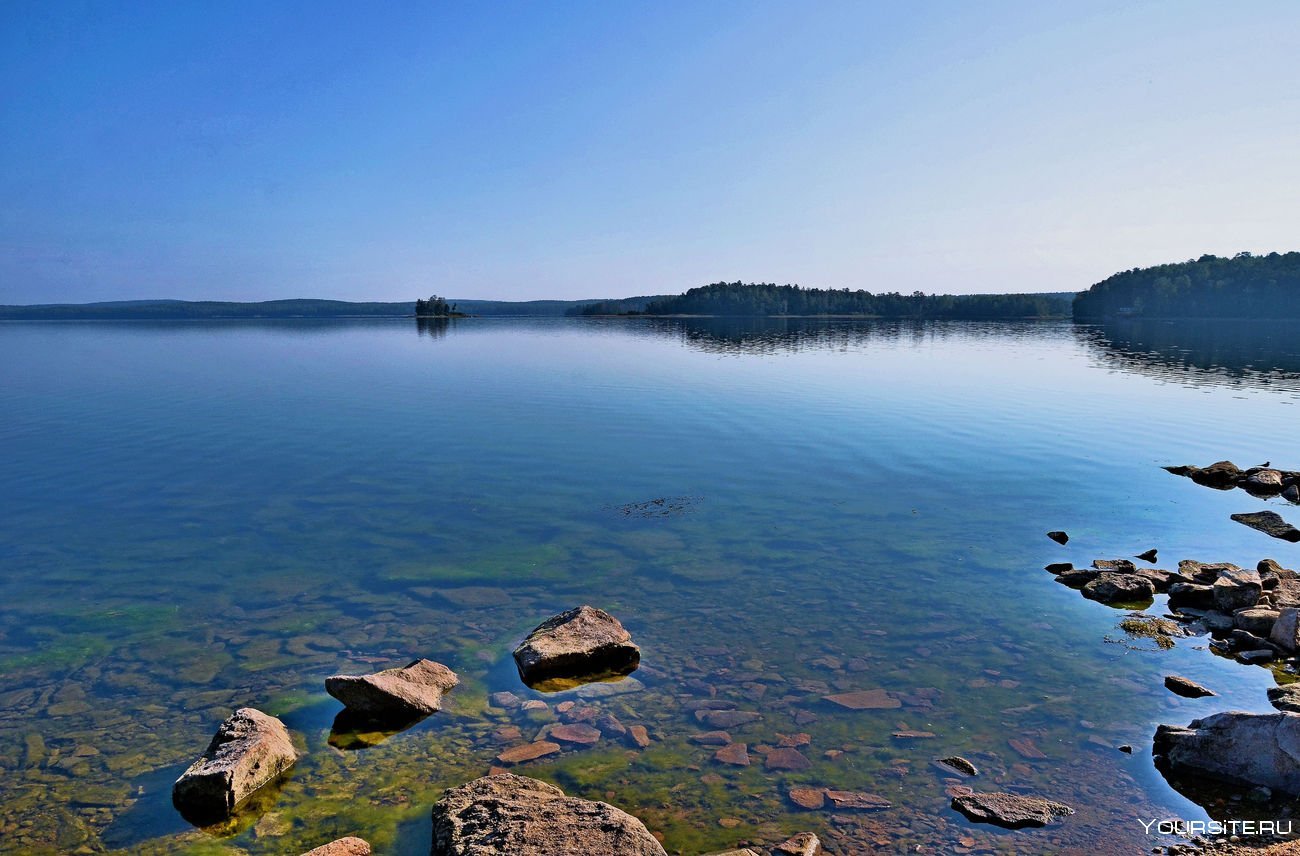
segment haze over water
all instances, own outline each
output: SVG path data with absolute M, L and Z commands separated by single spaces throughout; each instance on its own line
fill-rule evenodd
M 1231 460 L 1291 467 L 1300 363 L 1281 335 L 1230 335 L 1187 326 L 1092 328 L 1063 324 L 475 319 L 423 326 L 397 319 L 373 322 L 8 324 L 0 327 L 0 677 L 0 836 L 20 852 L 291 853 L 355 832 L 386 853 L 428 853 L 430 806 L 442 789 L 486 772 L 503 745 L 494 731 L 515 724 L 527 740 L 543 724 L 487 705 L 492 691 L 542 698 L 521 686 L 509 656 L 520 637 L 546 616 L 586 601 L 618 615 L 644 649 L 635 691 L 590 701 L 652 734 L 644 751 L 608 740 L 518 768 L 581 796 L 608 800 L 642 818 L 671 852 L 698 853 L 811 828 L 841 854 L 882 839 L 897 850 L 1126 853 L 1161 842 L 1144 835 L 1139 819 L 1207 817 L 1151 769 L 1152 729 L 1225 709 L 1266 710 L 1270 673 L 1214 657 L 1194 638 L 1166 651 L 1122 640 L 1120 612 L 1082 599 L 1042 570 L 1044 563 L 1126 557 L 1156 546 L 1162 568 L 1188 557 L 1251 566 L 1266 555 L 1294 568 L 1297 548 L 1228 521 L 1229 513 L 1269 507 L 1295 518 L 1285 503 L 1209 491 L 1161 471 L 1160 465 Z M 306 753 L 282 788 L 223 831 L 193 831 L 170 807 L 170 786 L 233 708 L 249 705 L 283 717 Z M 402 734 L 330 734 L 339 705 L 323 693 L 324 677 L 400 665 L 420 655 L 448 664 L 463 678 L 447 709 Z M 1073 805 L 1078 814 L 1049 829 L 1011 833 L 969 824 L 951 809 L 933 758 L 962 753 L 984 770 L 977 786 L 1036 792 Z M 733 731 L 755 748 L 804 731 L 811 770 L 725 767 L 687 738 L 699 731 L 691 704 L 726 699 L 765 718 Z M 801 812 L 784 797 L 798 783 L 877 792 L 895 806 L 839 825 L 828 812 Z M 824 694 L 880 687 L 904 700 L 897 710 L 844 711 L 821 699 Z M 1179 700 L 1160 686 L 1165 673 L 1183 674 L 1220 692 L 1215 700 Z M 1029 739 L 1047 757 L 1026 760 L 1007 741 Z M 933 732 L 930 740 L 893 739 L 899 729 Z M 1056 528 L 1071 533 L 1065 548 L 1043 537 Z

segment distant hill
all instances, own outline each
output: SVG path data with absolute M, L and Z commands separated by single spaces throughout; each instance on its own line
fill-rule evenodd
M 0 320 L 163 320 L 400 317 L 415 314 L 415 302 L 357 302 L 311 299 L 292 299 L 248 303 L 215 301 L 151 300 L 117 301 L 77 304 L 0 305 Z M 463 300 L 448 298 L 463 313 L 482 316 L 563 316 L 568 310 L 600 302 L 596 300 L 574 301 L 552 300 L 518 301 Z M 646 301 L 653 298 L 628 299 Z
M 863 290 L 803 288 L 797 285 L 779 285 L 767 283 L 721 282 L 691 289 L 680 295 L 650 302 L 645 309 L 646 314 L 661 315 L 746 316 L 847 316 L 938 319 L 991 319 L 1067 317 L 1070 303 L 1064 299 L 1032 294 L 930 295 L 918 291 L 908 295 L 892 292 L 874 294 Z
M 1117 273 L 1078 295 L 1074 300 L 1073 313 L 1076 320 L 1097 321 L 1109 318 L 1133 317 L 1148 318 L 1300 318 L 1300 251 L 1283 254 L 1273 253 L 1258 256 L 1242 252 L 1231 258 L 1203 255 L 1198 259 Z

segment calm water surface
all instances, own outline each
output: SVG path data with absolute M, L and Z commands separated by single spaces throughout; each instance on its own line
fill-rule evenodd
M 443 788 L 488 772 L 512 724 L 530 739 L 553 714 L 507 712 L 487 704 L 496 690 L 558 702 L 522 688 L 509 656 L 520 637 L 547 615 L 586 601 L 618 614 L 643 648 L 643 668 L 616 694 L 587 701 L 652 734 L 644 751 L 608 740 L 520 767 L 577 795 L 608 800 L 640 816 L 672 852 L 693 854 L 813 829 L 837 852 L 1131 853 L 1152 847 L 1138 820 L 1228 816 L 1233 803 L 1185 799 L 1151 768 L 1152 728 L 1225 709 L 1265 710 L 1273 673 L 1215 657 L 1193 638 L 1166 652 L 1124 638 L 1117 613 L 1056 584 L 1041 566 L 1159 549 L 1163 568 L 1184 557 L 1253 565 L 1266 555 L 1294 568 L 1299 549 L 1228 521 L 1229 513 L 1287 505 L 1203 489 L 1158 467 L 1228 459 L 1300 469 L 1294 441 L 1300 358 L 1280 330 L 1173 327 L 1077 328 L 1069 324 L 945 324 L 469 319 L 435 327 L 397 319 L 364 322 L 4 324 L 0 336 L 0 845 L 9 853 L 296 853 L 344 834 L 363 834 L 384 854 L 427 854 L 430 807 Z M 248 705 L 282 716 L 306 754 L 285 783 L 222 829 L 194 830 L 172 810 L 169 787 L 233 708 Z M 400 665 L 420 655 L 446 663 L 463 677 L 446 710 L 397 735 L 332 730 L 340 706 L 322 692 L 324 676 Z M 974 788 L 1033 791 L 1074 805 L 1078 813 L 1057 827 L 1013 833 L 967 823 L 948 807 L 950 779 L 930 761 L 960 753 L 983 768 Z M 691 712 L 704 700 L 726 700 L 765 717 L 732 733 L 752 749 L 748 768 L 715 763 Z M 798 783 L 874 792 L 894 801 L 892 810 L 857 815 L 798 810 L 784 794 Z M 850 712 L 823 700 L 825 694 L 878 687 L 898 695 L 902 708 Z M 801 732 L 809 770 L 766 771 L 761 749 Z M 1160 686 L 1172 671 L 1212 686 L 1220 698 L 1183 701 Z M 1008 740 L 1027 740 L 1046 757 L 1026 759 Z M 894 739 L 898 729 L 933 732 L 932 739 Z M 1043 537 L 1050 528 L 1071 533 L 1065 548 Z

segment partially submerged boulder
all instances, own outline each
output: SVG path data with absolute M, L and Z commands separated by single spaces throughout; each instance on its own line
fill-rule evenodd
M 606 612 L 587 604 L 547 619 L 530 633 L 513 653 L 522 680 L 531 686 L 556 679 L 570 679 L 579 683 L 585 678 L 627 674 L 636 669 L 640 660 L 640 648 L 631 641 L 631 636 L 618 620 Z
M 353 676 L 338 675 L 327 678 L 325 684 L 327 692 L 356 714 L 376 719 L 410 719 L 426 716 L 441 709 L 443 694 L 459 684 L 459 679 L 453 671 L 444 665 L 425 659 L 418 659 L 403 667 L 384 670 L 373 674 Z
M 1275 512 L 1269 511 L 1232 514 L 1231 519 L 1276 538 L 1294 543 L 1300 541 L 1300 530 L 1286 521 Z
M 1268 699 L 1275 708 L 1281 711 L 1295 713 L 1300 713 L 1300 682 L 1286 685 L 1268 688 L 1267 695 Z
M 1189 679 L 1174 675 L 1165 676 L 1164 683 L 1165 687 L 1177 695 L 1189 698 L 1197 698 L 1217 695 L 1213 691 Z
M 1138 603 L 1153 600 L 1155 593 L 1155 587 L 1149 579 L 1132 574 L 1103 571 L 1093 580 L 1085 585 L 1082 590 L 1084 597 L 1104 603 Z
M 223 722 L 203 755 L 180 776 L 173 786 L 173 803 L 186 819 L 199 825 L 217 822 L 229 816 L 256 791 L 276 778 L 296 763 L 297 755 L 288 731 L 280 720 L 252 708 L 240 708 Z
M 952 806 L 972 821 L 989 823 L 1013 829 L 1045 826 L 1056 818 L 1073 814 L 1074 810 L 1067 805 L 1038 797 L 1003 793 L 989 793 L 974 792 L 953 797 Z
M 1175 774 L 1188 773 L 1240 786 L 1251 787 L 1261 786 L 1292 795 L 1300 795 L 1300 714 L 1285 712 L 1262 714 L 1228 711 L 1193 721 L 1186 727 L 1158 725 L 1153 742 L 1153 754 L 1161 771 Z
M 559 854 L 581 854 L 585 856 L 666 856 L 664 849 L 639 820 L 609 804 L 566 796 L 559 788 L 531 778 L 505 773 L 480 778 L 445 792 L 433 808 L 433 842 L 431 856 L 555 856 Z

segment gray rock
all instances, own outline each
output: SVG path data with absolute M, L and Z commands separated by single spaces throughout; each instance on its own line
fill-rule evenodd
M 1186 728 L 1167 725 L 1158 725 L 1153 742 L 1153 753 L 1161 770 L 1175 774 L 1190 773 L 1245 787 L 1263 786 L 1292 795 L 1300 795 L 1300 714 L 1283 712 L 1268 714 L 1257 714 L 1229 711 L 1193 721 Z
M 1234 626 L 1260 637 L 1266 638 L 1270 637 L 1273 626 L 1280 614 L 1279 611 L 1265 608 L 1249 608 L 1238 611 L 1232 617 Z
M 1300 648 L 1300 609 L 1293 607 L 1285 607 L 1279 611 L 1278 617 L 1274 622 L 1268 638 L 1270 642 L 1287 652 L 1294 653 Z
M 368 842 L 356 837 L 346 837 L 315 848 L 301 855 L 304 856 L 371 856 L 372 850 Z
M 1082 591 L 1084 597 L 1104 603 L 1134 603 L 1148 601 L 1154 598 L 1155 589 L 1150 580 L 1134 575 L 1111 572 L 1101 572 L 1097 578 L 1085 585 Z
M 1280 493 L 1283 489 L 1283 477 L 1280 471 L 1273 469 L 1259 469 L 1250 473 L 1246 478 L 1242 486 L 1250 492 L 1266 495 Z
M 1201 621 L 1207 629 L 1214 631 L 1230 631 L 1237 627 L 1236 621 L 1234 616 L 1225 614 L 1216 610 L 1208 610 L 1201 617 Z
M 1081 588 L 1094 580 L 1099 576 L 1101 572 L 1094 569 L 1071 569 L 1060 573 L 1053 579 L 1057 582 L 1072 588 Z
M 559 854 L 581 854 L 585 856 L 666 856 L 665 851 L 640 820 L 608 804 L 566 796 L 560 789 L 540 781 L 507 773 L 483 777 L 446 791 L 433 808 L 433 856 L 555 856 Z
M 288 731 L 280 720 L 251 708 L 240 708 L 221 725 L 204 754 L 179 777 L 173 788 L 173 803 L 186 818 L 201 825 L 226 818 L 256 791 L 276 778 L 296 763 L 297 755 Z
M 1177 695 L 1189 698 L 1197 698 L 1217 695 L 1213 691 L 1195 682 L 1180 676 L 1171 675 L 1164 678 L 1164 686 Z
M 1221 570 L 1212 585 L 1212 594 L 1217 608 L 1228 613 L 1252 607 L 1257 603 L 1262 592 L 1262 583 L 1258 570 L 1234 568 Z
M 808 832 L 802 832 L 773 847 L 771 853 L 775 856 L 820 856 L 823 852 L 820 840 L 815 834 Z
M 1288 523 L 1277 513 L 1270 511 L 1232 514 L 1231 519 L 1274 537 L 1291 542 L 1300 542 L 1300 530 Z
M 951 806 L 973 821 L 990 823 L 1012 829 L 1044 826 L 1056 818 L 1073 814 L 1074 810 L 1069 806 L 1041 798 L 1004 793 L 985 793 L 975 792 L 954 797 Z
M 1111 560 L 1101 559 L 1095 559 L 1092 563 L 1092 568 L 1103 571 L 1112 571 L 1118 573 L 1131 573 L 1135 571 L 1136 567 L 1134 563 L 1127 559 L 1115 559 Z
M 532 631 L 513 653 L 521 678 L 530 685 L 552 679 L 573 679 L 579 683 L 583 677 L 604 674 L 627 674 L 639 665 L 640 651 L 619 621 L 605 611 L 586 605 L 549 618 Z
M 441 709 L 443 694 L 457 685 L 459 680 L 455 673 L 444 665 L 424 659 L 418 659 L 404 667 L 385 670 L 374 674 L 355 676 L 336 675 L 326 679 L 325 686 L 328 693 L 340 701 L 351 711 L 368 717 L 390 719 L 426 716 Z
M 1240 651 L 1235 655 L 1235 659 L 1242 663 L 1252 665 L 1263 665 L 1272 661 L 1276 656 L 1276 652 L 1270 649 L 1257 649 L 1255 650 Z
M 1286 685 L 1268 688 L 1267 695 L 1268 699 L 1275 708 L 1281 711 L 1293 713 L 1300 713 L 1300 682 Z
M 1212 609 L 1215 605 L 1211 586 L 1187 582 L 1178 582 L 1170 585 L 1168 592 L 1170 608 L 1190 607 L 1200 609 Z

